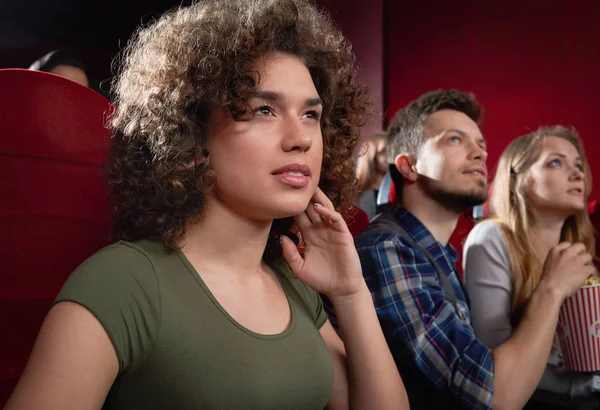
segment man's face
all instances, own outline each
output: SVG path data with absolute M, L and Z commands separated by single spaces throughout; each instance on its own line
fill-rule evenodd
M 486 162 L 487 156 L 486 143 L 477 124 L 465 114 L 458 111 L 446 109 L 431 114 L 424 123 L 424 131 L 425 141 L 416 157 L 416 170 L 418 174 L 417 182 L 426 194 L 447 208 L 458 212 L 462 212 L 473 206 L 483 203 L 487 198 L 487 171 Z

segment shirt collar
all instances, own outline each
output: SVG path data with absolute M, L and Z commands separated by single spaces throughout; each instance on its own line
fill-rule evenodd
M 437 260 L 438 254 L 441 250 L 445 251 L 450 258 L 452 264 L 455 264 L 458 259 L 458 254 L 452 245 L 449 243 L 445 246 L 441 245 L 434 237 L 424 224 L 413 214 L 401 205 L 397 205 L 393 212 L 394 217 L 399 224 L 406 230 L 419 245 L 429 251 Z M 455 270 L 455 266 L 450 266 L 450 270 Z

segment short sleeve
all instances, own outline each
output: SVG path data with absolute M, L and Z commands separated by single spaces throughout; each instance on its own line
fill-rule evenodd
M 80 304 L 93 314 L 105 329 L 115 349 L 119 364 L 119 374 L 133 370 L 147 357 L 153 346 L 160 325 L 160 294 L 156 272 L 150 257 L 142 249 L 131 243 L 121 242 L 100 250 L 85 261 L 69 276 L 54 303 L 68 301 Z
M 272 269 L 286 277 L 291 285 L 299 295 L 312 316 L 315 324 L 319 330 L 324 325 L 328 317 L 327 313 L 324 308 L 323 303 L 319 294 L 308 286 L 294 275 L 289 265 L 285 260 L 281 259 L 271 264 Z
M 476 334 L 488 347 L 493 349 L 507 340 L 513 331 L 510 319 L 512 293 L 511 268 L 506 243 L 500 227 L 495 222 L 485 221 L 475 226 L 469 234 L 465 243 L 463 251 L 463 264 L 465 275 L 465 287 L 471 301 L 471 312 L 472 324 Z

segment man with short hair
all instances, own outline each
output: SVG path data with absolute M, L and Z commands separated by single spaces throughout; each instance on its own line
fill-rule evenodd
M 381 324 L 405 384 L 412 409 L 449 409 L 453 408 L 484 409 L 517 409 L 523 407 L 535 389 L 543 373 L 556 329 L 559 309 L 564 299 L 578 289 L 592 271 L 589 266 L 591 259 L 580 244 L 559 244 L 551 251 L 544 267 L 542 279 L 521 321 L 512 336 L 504 343 L 491 351 L 477 339 L 470 324 L 468 300 L 455 269 L 457 253 L 448 242 L 462 212 L 485 201 L 487 196 L 486 142 L 480 131 L 482 111 L 473 94 L 452 90 L 439 90 L 424 94 L 397 113 L 388 130 L 388 161 L 396 189 L 399 205 L 381 214 L 355 239 L 365 278 L 371 291 Z

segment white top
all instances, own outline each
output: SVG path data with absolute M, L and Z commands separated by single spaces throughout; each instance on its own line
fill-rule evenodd
M 475 226 L 469 234 L 463 249 L 463 266 L 465 285 L 471 304 L 471 320 L 476 336 L 491 349 L 496 347 L 508 339 L 512 332 L 510 317 L 512 294 L 512 271 L 506 242 L 500 228 L 496 223 L 489 221 L 483 221 Z M 549 358 L 547 367 L 537 389 L 573 397 L 591 396 L 592 392 L 592 374 L 568 371 L 564 366 L 560 349 L 552 352 Z

